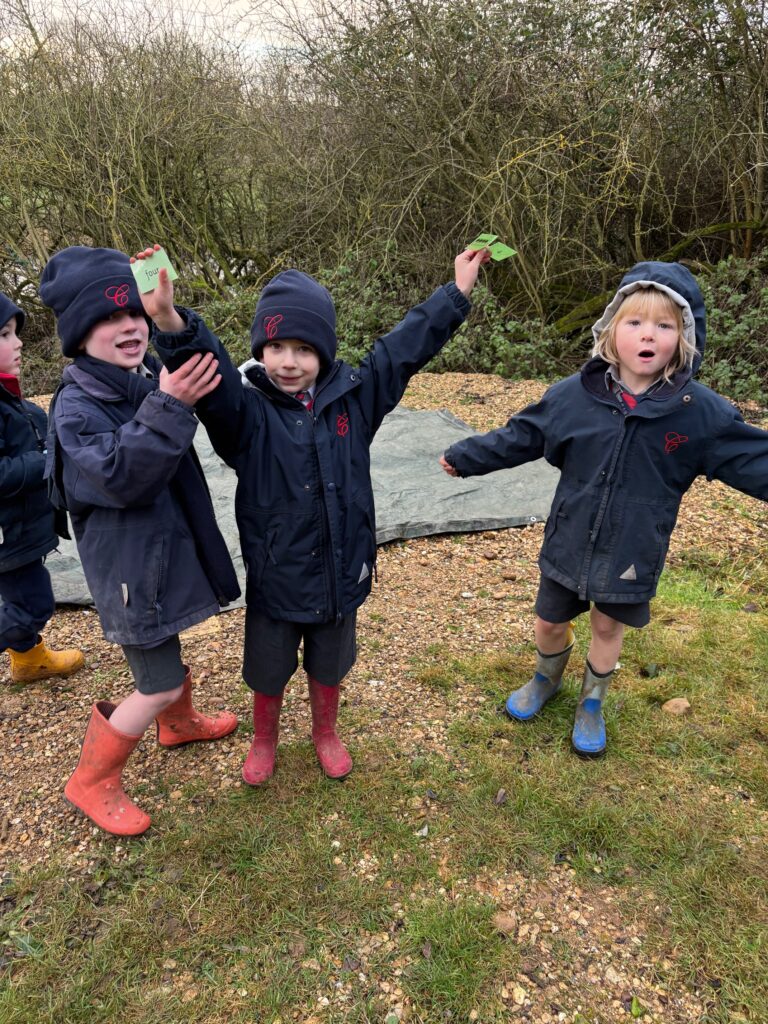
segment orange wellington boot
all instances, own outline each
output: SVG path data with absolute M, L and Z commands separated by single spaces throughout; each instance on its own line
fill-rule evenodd
M 283 698 L 283 694 L 272 696 L 254 692 L 253 697 L 253 717 L 254 733 L 251 745 L 242 769 L 242 778 L 248 785 L 257 786 L 266 782 L 273 775 L 279 732 L 279 723 Z
M 342 779 L 349 774 L 353 766 L 352 758 L 336 733 L 336 725 L 340 691 L 339 686 L 325 686 L 308 676 L 310 701 L 312 717 L 312 738 L 322 770 L 329 778 Z
M 29 682 L 56 676 L 69 676 L 81 668 L 84 663 L 83 653 L 76 649 L 67 649 L 60 651 L 53 651 L 47 648 L 42 640 L 29 651 L 19 652 L 9 648 L 11 677 L 14 682 Z
M 129 836 L 139 835 L 149 829 L 151 818 L 133 804 L 122 789 L 121 780 L 122 769 L 141 738 L 123 733 L 112 727 L 108 721 L 116 706 L 108 701 L 100 701 L 93 705 L 91 718 L 83 742 L 79 762 L 64 789 L 66 799 L 104 830 L 114 835 Z
M 179 698 L 156 717 L 158 743 L 162 746 L 171 748 L 194 742 L 217 740 L 234 732 L 238 724 L 237 716 L 229 712 L 222 712 L 213 717 L 204 715 L 195 710 L 192 704 L 191 694 L 192 686 L 190 669 L 186 668 L 182 694 Z

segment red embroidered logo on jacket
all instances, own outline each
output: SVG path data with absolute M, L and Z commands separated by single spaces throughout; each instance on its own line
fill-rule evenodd
M 665 444 L 664 451 L 668 454 L 676 450 L 681 444 L 686 443 L 689 439 L 687 435 L 682 435 L 675 432 L 670 432 L 665 435 Z
M 283 321 L 283 314 L 278 314 L 276 315 L 264 317 L 264 321 L 263 321 L 265 333 L 268 340 L 274 339 L 277 335 L 278 325 Z
M 349 419 L 348 414 L 344 413 L 337 416 L 337 435 L 343 437 L 347 435 L 349 431 Z
M 117 306 L 122 308 L 128 304 L 129 298 L 129 285 L 126 283 L 115 286 L 111 286 L 106 289 L 104 293 L 106 298 L 114 302 Z

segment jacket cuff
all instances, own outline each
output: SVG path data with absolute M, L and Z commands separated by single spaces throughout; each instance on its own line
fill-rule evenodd
M 442 286 L 459 312 L 464 316 L 468 314 L 472 307 L 470 300 L 461 292 L 454 282 L 450 282 Z
M 152 339 L 161 338 L 166 348 L 171 348 L 181 347 L 194 340 L 198 333 L 201 318 L 199 314 L 193 310 L 185 307 L 174 305 L 175 310 L 185 322 L 186 326 L 181 332 L 161 332 L 153 322 L 152 329 Z
M 159 402 L 164 406 L 176 407 L 181 409 L 188 413 L 195 415 L 195 407 L 167 393 L 158 389 L 150 394 L 157 397 Z M 176 337 L 181 335 L 171 335 Z
M 456 471 L 460 478 L 463 476 L 456 466 L 455 462 L 455 458 L 453 454 L 451 454 L 453 448 L 450 448 L 443 453 L 443 457 L 448 464 Z

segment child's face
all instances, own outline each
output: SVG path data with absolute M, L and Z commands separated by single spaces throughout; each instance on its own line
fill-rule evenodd
M 616 323 L 614 338 L 621 379 L 634 391 L 639 393 L 645 390 L 658 378 L 677 351 L 679 339 L 679 329 L 673 318 L 639 311 L 620 316 Z
M 16 333 L 17 320 L 15 316 L 9 319 L 0 330 L 0 372 L 18 377 L 20 375 L 22 342 Z
M 263 347 L 262 358 L 267 374 L 280 390 L 291 395 L 308 390 L 315 382 L 319 373 L 320 365 L 319 357 L 314 347 L 301 340 L 289 339 L 282 339 L 267 342 Z
M 81 344 L 81 348 L 90 356 L 128 370 L 134 369 L 140 365 L 147 351 L 149 330 L 147 322 L 144 316 L 134 311 L 118 311 L 109 318 L 98 322 L 88 333 Z

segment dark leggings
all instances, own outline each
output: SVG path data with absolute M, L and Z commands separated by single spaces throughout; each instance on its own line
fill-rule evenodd
M 0 573 L 0 597 L 2 601 L 0 608 L 0 650 L 11 649 L 18 652 L 28 651 L 40 642 L 40 634 L 56 609 L 50 576 L 41 559 L 5 573 Z

